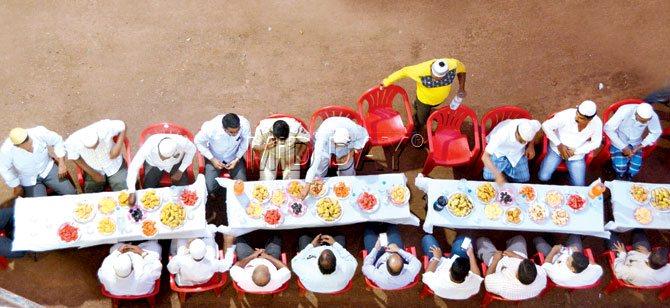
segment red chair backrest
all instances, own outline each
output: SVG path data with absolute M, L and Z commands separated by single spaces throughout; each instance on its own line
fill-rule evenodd
M 526 110 L 522 108 L 515 106 L 502 106 L 491 109 L 481 118 L 480 126 L 482 137 L 486 137 L 491 130 L 502 121 L 510 119 L 532 119 L 531 114 Z
M 139 145 L 141 146 L 146 139 L 150 136 L 156 134 L 176 134 L 181 135 L 193 141 L 194 135 L 187 129 L 183 127 L 172 123 L 164 122 L 162 123 L 158 123 L 147 126 L 141 133 L 140 136 Z
M 474 110 L 462 104 L 458 109 L 452 110 L 447 107 L 441 108 L 432 113 L 428 119 L 427 124 L 427 128 L 429 144 L 429 148 L 433 151 L 433 136 L 436 131 L 443 129 L 449 129 L 459 131 L 461 131 L 461 127 L 464 121 L 468 118 L 470 118 L 472 122 L 474 139 L 475 143 L 474 150 L 478 150 L 480 145 L 480 140 L 479 126 L 476 114 Z M 437 126 L 433 130 L 433 122 L 437 122 Z
M 328 118 L 333 117 L 346 117 L 354 121 L 360 125 L 364 125 L 364 122 L 360 114 L 353 109 L 349 107 L 343 106 L 328 106 L 319 109 L 313 113 L 310 123 L 310 128 L 309 126 L 310 133 L 315 134 L 317 122 L 322 121 Z

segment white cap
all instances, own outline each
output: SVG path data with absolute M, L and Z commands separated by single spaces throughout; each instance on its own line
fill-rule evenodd
M 128 253 L 124 253 L 120 255 L 114 260 L 113 267 L 115 272 L 117 276 L 123 278 L 129 276 L 132 271 L 132 262 L 130 257 Z
M 345 144 L 349 142 L 350 141 L 350 137 L 349 132 L 346 128 L 341 127 L 337 127 L 334 132 L 333 137 L 333 142 L 337 144 Z
M 172 157 L 175 153 L 177 149 L 177 145 L 175 141 L 173 139 L 169 138 L 165 138 L 160 141 L 158 145 L 159 153 L 161 156 L 166 157 Z
M 202 239 L 194 239 L 189 245 L 189 253 L 193 259 L 198 260 L 202 259 L 205 255 L 206 251 L 206 245 Z
M 431 73 L 435 76 L 440 77 L 444 77 L 446 74 L 448 70 L 448 64 L 446 60 L 444 59 L 437 59 L 432 63 L 431 68 Z
M 519 123 L 518 128 L 519 133 L 524 141 L 529 142 L 535 137 L 536 133 L 540 130 L 541 126 L 540 122 L 537 120 L 524 120 Z
M 642 103 L 637 106 L 637 107 L 636 111 L 637 115 L 644 119 L 650 119 L 654 113 L 653 108 L 650 104 L 646 103 Z
M 98 138 L 97 132 L 92 129 L 87 129 L 83 131 L 82 132 L 81 137 L 81 141 L 85 147 L 90 148 L 91 148 L 97 144 L 99 136 Z
M 587 117 L 591 117 L 595 115 L 596 115 L 597 109 L 596 103 L 590 100 L 584 100 L 578 107 L 578 112 L 582 115 Z

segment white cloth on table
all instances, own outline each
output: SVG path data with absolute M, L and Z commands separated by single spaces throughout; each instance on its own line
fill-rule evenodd
M 670 282 L 670 265 L 666 265 L 656 270 L 652 269 L 648 264 L 648 260 L 649 254 L 633 250 L 626 253 L 620 253 L 619 251 L 614 263 L 614 270 L 616 277 L 630 284 L 638 286 L 658 286 Z
M 315 247 L 310 243 L 291 260 L 291 266 L 294 272 L 299 278 L 304 287 L 311 292 L 322 293 L 332 293 L 340 291 L 346 287 L 353 277 L 358 264 L 355 258 L 343 247 L 339 243 L 335 242 L 332 246 L 321 246 Z M 331 249 L 336 258 L 336 268 L 334 272 L 328 275 L 322 274 L 318 267 L 318 259 L 321 253 L 324 249 Z
M 406 286 L 414 281 L 420 270 L 422 265 L 420 261 L 413 255 L 404 250 L 398 250 L 398 254 L 404 259 L 406 263 L 401 271 L 398 275 L 394 276 L 389 273 L 386 264 L 391 253 L 386 252 L 375 261 L 380 248 L 373 248 L 363 261 L 362 270 L 364 275 L 382 289 L 389 290 L 399 289 Z
M 480 289 L 480 285 L 485 279 L 471 271 L 470 271 L 462 283 L 458 283 L 451 280 L 451 276 L 450 270 L 455 258 L 449 258 L 441 257 L 438 266 L 434 272 L 425 272 L 423 275 L 422 282 L 428 286 L 436 295 L 442 298 L 456 300 L 462 300 L 467 299 L 478 293 Z
M 651 145 L 660 137 L 662 130 L 658 115 L 654 112 L 648 122 L 644 124 L 637 121 L 636 114 L 637 104 L 622 105 L 607 122 L 604 127 L 604 131 L 610 139 L 613 146 L 620 150 L 624 149 L 629 145 L 634 147 L 640 145 L 644 147 Z M 644 139 L 641 138 L 646 128 L 650 131 Z
M 519 142 L 516 138 L 516 134 L 517 128 L 522 121 L 531 121 L 527 119 L 511 119 L 500 122 L 487 136 L 487 145 L 485 149 L 485 152 L 490 155 L 495 155 L 495 157 L 506 157 L 512 167 L 516 167 L 519 161 L 525 154 L 526 145 Z
M 188 251 L 189 239 L 172 239 L 170 251 L 172 257 L 167 266 L 168 271 L 175 275 L 175 280 L 178 286 L 191 286 L 205 283 L 210 280 L 215 273 L 228 271 L 232 265 L 234 256 L 235 245 L 227 249 L 223 259 L 219 259 L 219 255 L 218 246 L 212 236 L 202 238 L 206 245 L 206 250 L 205 255 L 201 261 L 195 261 Z
M 215 158 L 224 163 L 229 163 L 235 159 L 242 158 L 248 149 L 251 137 L 250 122 L 244 117 L 239 115 L 240 123 L 240 128 L 236 136 L 229 135 L 223 127 L 222 120 L 225 114 L 221 114 L 202 124 L 200 131 L 195 136 L 194 141 L 200 153 L 208 160 Z
M 144 257 L 133 252 L 129 252 L 121 253 L 118 249 L 122 244 L 114 244 L 110 250 L 110 255 L 105 258 L 98 272 L 98 278 L 108 292 L 114 295 L 141 295 L 149 293 L 154 289 L 155 280 L 160 278 L 162 266 L 160 259 L 160 245 L 155 241 L 143 242 L 138 246 L 147 252 Z M 122 255 L 126 255 L 130 256 L 133 270 L 128 277 L 121 278 L 117 276 L 113 266 L 115 259 Z
M 540 266 L 534 265 L 537 271 L 537 275 L 534 281 L 529 285 L 524 285 L 518 280 L 517 275 L 519 264 L 524 260 L 517 258 L 504 256 L 498 263 L 495 272 L 486 276 L 484 280 L 485 286 L 488 292 L 493 293 L 509 300 L 523 300 L 536 297 L 546 288 L 547 278 L 545 271 Z M 518 252 L 514 252 L 518 255 L 526 256 Z
M 139 170 L 143 166 L 144 162 L 165 172 L 170 172 L 173 166 L 180 163 L 179 171 L 184 172 L 192 163 L 196 150 L 195 145 L 185 137 L 177 134 L 156 134 L 148 137 L 133 158 L 128 169 L 127 182 L 127 187 L 130 192 L 134 192 Z M 159 143 L 166 138 L 171 138 L 177 145 L 176 155 L 165 160 L 161 159 L 158 149 Z
M 58 134 L 42 126 L 35 127 L 26 129 L 29 137 L 32 141 L 33 150 L 30 152 L 16 146 L 7 138 L 0 148 L 0 174 L 10 188 L 20 186 L 32 186 L 36 184 L 38 177 L 46 178 L 54 165 L 54 161 L 49 155 L 48 146 L 52 146 L 56 157 L 60 158 L 64 157 L 66 153 L 62 137 Z
M 262 258 L 255 258 L 247 263 L 247 265 L 243 268 L 235 264 L 230 270 L 230 277 L 244 290 L 250 292 L 267 292 L 276 290 L 289 280 L 291 276 L 291 272 L 286 266 L 278 270 L 269 260 Z M 255 284 L 252 279 L 252 275 L 256 267 L 263 265 L 268 268 L 270 275 L 270 280 L 268 284 L 262 287 Z
M 574 155 L 567 160 L 577 160 L 581 159 L 587 154 L 596 149 L 601 145 L 602 139 L 602 129 L 603 125 L 601 120 L 597 115 L 593 117 L 583 130 L 579 131 L 578 124 L 575 119 L 578 110 L 574 108 L 570 108 L 555 114 L 552 118 L 545 121 L 542 125 L 543 130 L 546 136 L 550 141 L 550 147 L 555 153 L 559 153 L 557 145 L 562 144 L 574 150 Z
M 90 167 L 98 172 L 107 176 L 111 176 L 118 172 L 123 162 L 123 155 L 120 155 L 114 159 L 110 159 L 110 153 L 115 144 L 113 138 L 125 130 L 125 122 L 118 120 L 105 119 L 94 123 L 71 134 L 65 141 L 65 146 L 67 153 L 67 158 L 71 160 L 83 159 Z M 87 148 L 83 143 L 83 135 L 88 131 L 94 131 L 98 138 L 98 143 L 94 149 Z M 123 142 L 123 140 L 118 140 L 118 142 Z
M 572 254 L 572 250 L 568 248 L 563 248 L 554 258 L 553 262 L 546 262 L 541 266 L 546 272 L 548 277 L 555 283 L 560 286 L 567 287 L 579 287 L 591 285 L 597 282 L 603 274 L 603 271 L 601 266 L 597 264 L 589 264 L 586 269 L 579 273 L 574 273 L 568 266 L 566 262 Z

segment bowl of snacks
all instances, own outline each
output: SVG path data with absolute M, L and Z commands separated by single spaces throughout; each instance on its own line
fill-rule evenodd
M 564 226 L 568 224 L 569 220 L 569 214 L 567 210 L 563 209 L 556 209 L 552 211 L 552 222 L 557 226 Z
M 310 183 L 309 192 L 309 196 L 316 198 L 318 198 L 322 197 L 326 195 L 328 191 L 328 187 L 324 183 L 323 179 L 317 179 Z
M 179 195 L 179 198 L 181 202 L 184 206 L 193 206 L 197 203 L 198 199 L 198 195 L 197 195 L 196 191 L 188 189 L 182 189 Z
M 566 202 L 566 205 L 570 208 L 576 213 L 581 211 L 586 208 L 588 200 L 578 194 L 574 193 L 569 195 Z
M 498 220 L 503 212 L 503 210 L 499 203 L 495 202 L 492 202 L 485 205 L 484 211 L 486 218 L 493 221 Z
M 83 224 L 84 223 L 90 222 L 95 216 L 95 212 L 93 207 L 90 203 L 86 202 L 79 202 L 75 207 L 73 211 L 73 217 L 75 221 Z
M 176 229 L 182 226 L 186 219 L 186 215 L 184 207 L 178 204 L 173 202 L 169 202 L 162 207 L 160 216 L 160 220 L 162 224 L 171 229 Z
M 497 193 L 495 188 L 494 187 L 491 183 L 483 183 L 478 186 L 476 190 L 477 199 L 482 203 L 485 204 L 489 203 L 495 199 Z
M 79 228 L 75 226 L 71 223 L 70 222 L 66 222 L 61 225 L 58 229 L 58 234 L 59 238 L 62 242 L 67 243 L 74 242 L 78 240 L 80 236 Z
M 286 190 L 289 195 L 294 198 L 301 198 L 302 196 L 302 190 L 304 185 L 301 181 L 297 180 L 293 180 L 289 182 L 289 183 Z
M 344 181 L 340 181 L 334 185 L 332 189 L 336 197 L 341 198 L 339 199 L 344 199 L 348 198 L 351 194 L 351 190 L 349 186 L 348 187 Z
M 161 202 L 161 198 L 154 189 L 149 189 L 143 193 L 140 199 L 140 205 L 144 211 L 152 212 L 156 210 L 160 207 Z
M 116 209 L 116 202 L 113 198 L 107 197 L 103 197 L 105 198 L 101 198 L 98 202 L 98 208 L 99 212 L 106 215 L 108 214 L 112 214 Z
M 98 233 L 102 235 L 111 235 L 115 233 L 117 229 L 116 224 L 111 218 L 107 217 L 104 217 L 98 221 L 97 228 Z
M 545 196 L 544 200 L 547 205 L 552 208 L 558 208 L 562 206 L 564 199 L 564 195 L 559 192 L 555 190 L 551 190 L 546 193 Z
M 513 206 L 508 208 L 505 212 L 505 222 L 512 224 L 519 224 L 522 222 L 523 218 L 523 213 L 520 207 L 516 206 Z
M 514 204 L 515 199 L 513 189 L 509 187 L 502 189 L 498 192 L 496 200 L 503 206 L 509 206 L 513 204 Z
M 261 205 L 258 201 L 252 200 L 246 208 L 245 211 L 247 215 L 251 218 L 255 219 L 259 219 L 262 215 L 263 209 Z
M 137 223 L 141 221 L 144 217 L 144 213 L 143 212 L 139 207 L 135 206 L 130 208 L 129 209 L 127 213 L 129 220 L 134 222 Z
M 547 217 L 548 217 L 548 212 L 545 206 L 542 205 L 538 203 L 535 203 L 530 206 L 529 205 L 528 212 L 529 216 L 532 221 L 538 224 L 544 223 L 545 222 Z
M 472 213 L 474 208 L 474 204 L 466 194 L 461 192 L 455 192 L 450 195 L 447 203 L 447 207 L 450 213 L 456 217 L 461 218 L 467 217 Z
M 270 207 L 263 212 L 263 218 L 265 222 L 268 227 L 276 227 L 280 225 L 283 221 L 283 216 L 279 208 L 274 207 Z
M 296 199 L 289 202 L 288 210 L 291 215 L 295 217 L 300 217 L 304 215 L 306 213 L 307 209 L 307 205 L 303 202 L 300 200 Z
M 257 184 L 254 188 L 252 192 L 252 198 L 260 202 L 261 203 L 266 203 L 270 198 L 270 194 L 268 189 L 267 186 L 261 184 Z
M 652 222 L 653 218 L 651 210 L 649 208 L 640 206 L 635 209 L 634 213 L 634 217 L 637 222 L 643 225 L 646 225 Z
M 126 191 L 124 190 L 119 193 L 117 197 L 117 202 L 118 200 L 119 205 L 124 206 L 129 206 L 129 200 L 130 194 Z
M 410 193 L 409 189 L 405 186 L 399 185 L 394 185 L 389 191 L 389 198 L 391 202 L 395 205 L 400 206 L 407 204 L 410 198 Z
M 144 220 L 141 225 L 142 233 L 145 237 L 151 237 L 155 236 L 158 232 L 158 230 L 156 226 L 156 222 L 152 220 Z
M 357 203 L 359 207 L 363 212 L 370 213 L 375 212 L 379 207 L 378 199 L 375 195 L 368 192 L 363 192 L 363 193 L 359 195 L 357 199 Z
M 329 197 L 325 197 L 318 200 L 316 204 L 316 209 L 317 217 L 323 221 L 327 223 L 332 223 L 337 221 L 341 218 L 342 214 L 342 208 L 337 199 Z
M 670 211 L 670 189 L 663 187 L 659 187 L 651 190 L 651 200 L 650 204 L 658 211 L 662 212 L 666 212 Z
M 287 199 L 286 192 L 282 189 L 276 189 L 271 193 L 270 202 L 271 204 L 276 206 L 279 207 L 283 206 L 286 203 Z
M 529 204 L 535 201 L 537 196 L 536 191 L 534 187 L 530 185 L 524 185 L 522 186 L 521 186 L 518 192 L 518 195 L 521 196 L 521 200 L 528 204 Z

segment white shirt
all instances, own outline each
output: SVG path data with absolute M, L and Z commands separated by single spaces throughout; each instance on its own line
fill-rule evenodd
M 645 147 L 650 145 L 656 141 L 660 136 L 662 132 L 662 128 L 657 114 L 654 112 L 650 120 L 646 124 L 639 123 L 636 119 L 636 110 L 638 105 L 622 105 L 611 118 L 606 122 L 604 129 L 611 141 L 613 146 L 621 150 L 630 145 L 634 147 L 638 145 Z M 641 138 L 646 128 L 650 131 L 644 139 Z
M 229 163 L 235 159 L 242 158 L 248 149 L 250 141 L 250 122 L 244 117 L 239 115 L 240 123 L 240 128 L 236 136 L 231 136 L 224 130 L 222 122 L 224 115 L 219 115 L 211 120 L 206 122 L 202 125 L 201 129 L 195 136 L 194 141 L 198 149 L 203 156 L 209 160 L 215 158 L 225 163 Z
M 104 259 L 104 260 L 98 272 L 98 278 L 108 292 L 115 295 L 141 295 L 149 293 L 154 289 L 155 280 L 160 279 L 162 266 L 159 258 L 155 252 L 145 250 L 146 254 L 144 257 L 132 252 L 123 253 L 129 255 L 133 266 L 133 270 L 129 276 L 124 278 L 119 278 L 116 274 L 113 265 L 116 258 L 122 255 L 117 249 Z
M 286 267 L 284 267 L 278 270 L 269 260 L 262 258 L 256 258 L 247 263 L 247 265 L 243 268 L 236 265 L 230 269 L 230 276 L 240 287 L 246 291 L 253 292 L 267 292 L 276 290 L 279 288 L 289 280 L 291 276 L 290 270 Z M 268 284 L 262 287 L 255 284 L 252 279 L 252 275 L 255 268 L 261 265 L 265 265 L 269 270 L 270 276 L 270 280 Z
M 486 153 L 490 155 L 493 155 L 498 158 L 502 157 L 506 157 L 512 167 L 516 167 L 520 159 L 524 156 L 527 143 L 523 144 L 519 143 L 516 137 L 516 132 L 518 127 L 521 122 L 531 120 L 523 119 L 511 119 L 500 122 L 487 136 L 487 145 L 485 149 Z
M 308 245 L 291 260 L 291 266 L 294 272 L 299 278 L 305 288 L 311 292 L 322 293 L 332 293 L 340 291 L 345 288 L 354 276 L 357 266 L 357 261 L 346 249 L 336 242 L 331 246 L 321 246 L 315 247 L 311 244 Z M 322 274 L 318 267 L 318 259 L 321 253 L 325 249 L 331 249 L 336 258 L 336 268 L 334 272 L 328 275 Z
M 295 147 L 296 143 L 301 143 L 305 144 L 309 142 L 311 137 L 309 132 L 303 127 L 301 123 L 291 118 L 272 118 L 261 120 L 256 129 L 252 143 L 252 147 L 256 148 L 260 147 L 264 147 L 273 136 L 272 131 L 274 123 L 279 120 L 285 121 L 289 127 L 289 135 L 283 144 L 278 141 L 276 146 L 274 148 L 263 150 L 260 165 L 265 166 L 268 159 L 279 159 L 284 167 L 289 162 L 287 158 L 291 157 L 295 157 L 296 153 Z
M 428 286 L 438 297 L 455 300 L 463 300 L 471 297 L 479 292 L 481 283 L 485 279 L 471 271 L 468 274 L 462 283 L 457 283 L 452 281 L 450 275 L 450 270 L 455 258 L 446 258 L 442 257 L 439 262 L 438 266 L 434 272 L 425 272 L 423 275 L 422 282 Z
M 534 281 L 529 285 L 522 284 L 517 278 L 518 265 L 524 260 L 522 259 L 504 256 L 498 263 L 495 272 L 486 276 L 484 280 L 485 286 L 488 292 L 493 293 L 509 300 L 524 300 L 538 296 L 546 286 L 547 278 L 545 271 L 540 267 L 536 265 L 537 275 Z M 523 256 L 521 253 L 515 252 L 516 253 Z
M 579 287 L 591 285 L 597 282 L 603 273 L 602 267 L 596 264 L 589 264 L 586 269 L 579 273 L 575 273 L 568 267 L 566 262 L 572 254 L 572 249 L 564 247 L 557 255 L 555 255 L 552 263 L 546 262 L 541 266 L 546 272 L 548 277 L 555 283 L 560 286 L 567 287 Z
M 123 154 L 114 159 L 110 159 L 110 153 L 115 144 L 113 138 L 125 130 L 125 122 L 118 120 L 112 120 L 106 119 L 94 123 L 86 127 L 75 132 L 68 137 L 65 142 L 65 147 L 67 151 L 68 160 L 76 160 L 81 157 L 90 167 L 98 172 L 107 176 L 111 176 L 118 172 L 123 162 Z M 84 130 L 89 130 L 92 129 L 97 133 L 99 140 L 98 145 L 93 149 L 86 148 L 82 141 L 82 135 Z M 118 141 L 123 143 L 123 140 Z
M 192 286 L 205 283 L 210 280 L 215 273 L 228 271 L 232 265 L 235 250 L 234 246 L 227 249 L 223 260 L 219 260 L 219 253 L 216 248 L 211 245 L 207 245 L 205 255 L 201 261 L 195 261 L 188 251 L 187 246 L 180 246 L 176 255 L 172 257 L 167 266 L 168 271 L 175 275 L 175 280 L 178 286 Z
M 48 146 L 53 146 L 54 154 L 59 158 L 64 157 L 66 153 L 62 137 L 58 134 L 41 126 L 36 127 L 27 129 L 28 136 L 32 141 L 33 150 L 30 152 L 16 146 L 7 138 L 0 148 L 0 174 L 10 188 L 20 186 L 31 186 L 35 185 L 38 177 L 46 178 L 54 165 L 54 161 L 49 155 Z
M 404 250 L 399 250 L 398 253 L 407 263 L 403 267 L 402 271 L 396 276 L 391 275 L 388 271 L 387 267 L 387 263 L 390 253 L 386 252 L 375 261 L 375 259 L 380 249 L 372 249 L 372 250 L 363 261 L 362 271 L 364 275 L 382 289 L 389 290 L 399 289 L 406 286 L 414 281 L 420 270 L 422 265 L 420 261 L 413 255 Z
M 547 120 L 542 124 L 542 128 L 546 136 L 550 141 L 551 148 L 555 153 L 559 153 L 557 145 L 562 144 L 574 150 L 574 155 L 567 160 L 578 160 L 584 158 L 585 155 L 596 149 L 601 145 L 602 137 L 602 121 L 596 114 L 583 130 L 579 131 L 577 122 L 575 120 L 577 112 L 576 108 L 570 108 L 555 114 L 553 118 Z
M 170 172 L 174 165 L 181 163 L 179 167 L 179 171 L 184 172 L 192 163 L 196 150 L 194 144 L 184 136 L 173 134 L 155 134 L 146 139 L 146 140 L 134 156 L 128 169 L 127 182 L 128 191 L 135 192 L 135 186 L 139 170 L 145 161 L 150 165 L 155 167 L 164 172 Z M 177 148 L 175 156 L 162 160 L 159 153 L 158 146 L 161 140 L 168 137 L 176 142 Z
M 324 120 L 315 133 L 314 142 L 314 151 L 311 158 L 311 165 L 306 174 L 306 182 L 310 182 L 316 177 L 326 175 L 329 164 L 320 163 L 324 161 L 330 162 L 332 153 L 338 158 L 344 157 L 352 150 L 360 150 L 364 148 L 369 138 L 369 134 L 365 128 L 357 124 L 351 119 L 344 117 L 331 117 Z M 343 127 L 349 131 L 350 141 L 346 147 L 336 147 L 332 139 L 336 128 Z
M 630 284 L 638 286 L 658 286 L 670 282 L 670 265 L 666 265 L 656 271 L 647 265 L 649 254 L 642 253 L 637 251 L 630 251 L 626 253 L 618 253 L 614 266 L 615 275 L 620 279 Z

